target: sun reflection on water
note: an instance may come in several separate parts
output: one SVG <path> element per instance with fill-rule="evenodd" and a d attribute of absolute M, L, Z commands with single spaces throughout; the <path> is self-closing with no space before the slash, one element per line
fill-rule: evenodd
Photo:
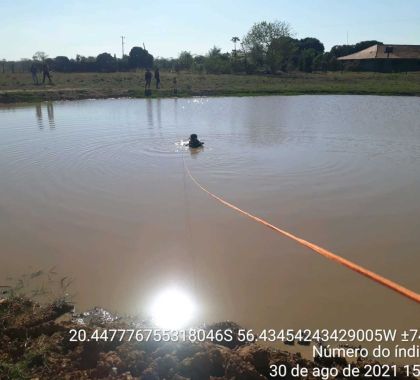
<path fill-rule="evenodd" d="M 152 301 L 150 309 L 151 317 L 154 324 L 160 328 L 175 329 L 180 329 L 188 326 L 196 315 L 197 311 L 197 306 L 190 294 L 182 289 L 175 287 L 171 287 L 159 292 Z"/>

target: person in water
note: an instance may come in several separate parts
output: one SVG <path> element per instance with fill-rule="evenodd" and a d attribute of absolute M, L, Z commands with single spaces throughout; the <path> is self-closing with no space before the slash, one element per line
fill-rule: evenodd
<path fill-rule="evenodd" d="M 198 138 L 197 134 L 191 134 L 190 137 L 188 144 L 189 147 L 192 148 L 198 148 L 203 146 L 204 142 L 201 142 Z"/>

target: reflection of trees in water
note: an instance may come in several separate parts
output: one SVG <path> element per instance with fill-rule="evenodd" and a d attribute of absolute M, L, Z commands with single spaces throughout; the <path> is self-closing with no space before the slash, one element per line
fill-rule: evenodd
<path fill-rule="evenodd" d="M 276 104 L 274 109 L 266 105 L 266 99 L 249 98 L 245 108 L 246 112 L 238 112 L 237 114 L 247 131 L 247 140 L 253 145 L 278 145 L 284 142 L 287 137 L 284 125 L 287 121 L 288 114 L 287 103 L 280 102 Z"/>
<path fill-rule="evenodd" d="M 286 140 L 305 137 L 305 141 L 312 141 L 314 137 L 305 133 L 304 132 L 311 117 L 316 117 L 314 107 L 310 107 L 305 101 L 298 101 L 293 97 L 270 97 L 252 98 L 242 100 L 246 103 L 235 112 L 234 124 L 243 127 L 246 132 L 245 138 L 247 142 L 255 146 L 274 146 L 283 144 Z M 306 113 L 311 113 L 310 118 Z"/>
<path fill-rule="evenodd" d="M 55 128 L 54 111 L 54 107 L 53 102 L 47 102 L 47 111 L 49 127 L 52 129 Z M 43 104 L 39 103 L 35 105 L 37 123 L 40 130 L 41 128 L 41 131 L 44 127 L 43 114 L 42 109 L 42 105 Z"/>

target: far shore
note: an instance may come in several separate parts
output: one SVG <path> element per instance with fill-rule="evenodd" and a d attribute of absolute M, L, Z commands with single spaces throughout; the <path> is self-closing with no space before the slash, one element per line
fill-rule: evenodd
<path fill-rule="evenodd" d="M 387 74 L 381 73 L 341 72 L 313 73 L 287 73 L 280 75 L 215 75 L 183 72 L 179 73 L 161 72 L 161 89 L 155 89 L 155 81 L 152 81 L 151 98 L 187 97 L 202 96 L 243 96 L 316 94 L 367 95 L 420 96 L 420 72 Z M 53 73 L 53 84 L 33 84 L 30 73 L 0 73 L 0 104 L 28 103 L 43 101 L 118 98 L 145 98 L 144 83 L 144 72 L 91 73 Z M 176 87 L 172 82 L 176 77 Z M 176 94 L 173 87 L 177 89 Z"/>

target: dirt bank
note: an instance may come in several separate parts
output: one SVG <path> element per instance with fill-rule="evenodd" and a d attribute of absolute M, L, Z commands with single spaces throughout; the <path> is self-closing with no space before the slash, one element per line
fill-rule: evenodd
<path fill-rule="evenodd" d="M 270 378 L 270 364 L 284 365 L 289 369 L 298 365 L 310 369 L 328 367 L 342 368 L 347 365 L 346 359 L 341 358 L 310 361 L 305 359 L 298 353 L 293 354 L 285 351 L 262 347 L 256 344 L 239 345 L 237 341 L 225 342 L 221 345 L 208 342 L 196 343 L 187 342 L 179 343 L 167 343 L 150 340 L 146 342 L 134 340 L 130 341 L 115 339 L 111 341 L 97 340 L 71 341 L 70 329 L 85 330 L 90 338 L 95 330 L 138 328 L 132 320 L 117 318 L 100 309 L 93 313 L 74 315 L 72 305 L 64 301 L 59 301 L 41 306 L 30 300 L 22 298 L 0 299 L 0 379 L 108 379 L 181 380 L 185 379 L 200 380 L 221 379 L 240 380 L 262 380 Z M 234 332 L 238 326 L 229 322 L 225 322 L 206 328 L 221 329 L 231 328 Z M 361 368 L 367 363 L 359 360 L 351 365 Z M 398 373 L 395 379 L 411 378 Z M 315 377 L 305 377 L 305 379 L 315 379 Z"/>

